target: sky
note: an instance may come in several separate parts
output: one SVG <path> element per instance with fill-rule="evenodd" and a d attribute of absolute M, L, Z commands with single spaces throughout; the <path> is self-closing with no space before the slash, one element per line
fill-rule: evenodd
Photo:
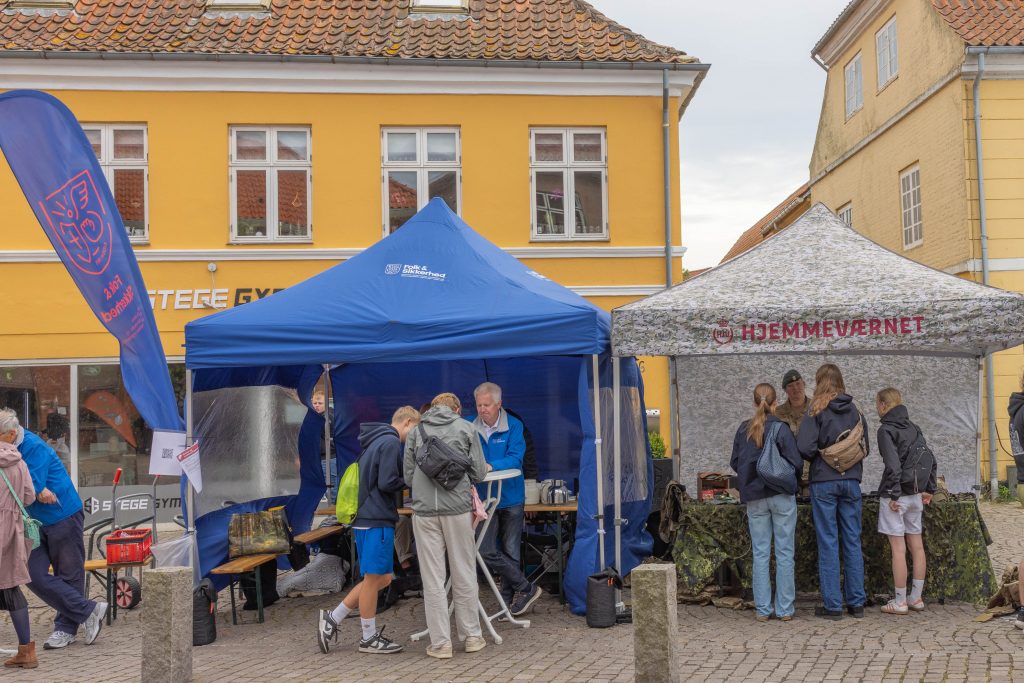
<path fill-rule="evenodd" d="M 695 0 L 587 0 L 605 15 L 654 41 L 676 47 L 712 66 L 680 121 L 682 222 L 685 267 L 691 270 L 716 265 L 738 237 L 808 179 L 808 165 L 813 146 L 826 74 L 809 56 L 812 48 L 850 0 L 733 0 L 729 2 L 699 2 Z"/>

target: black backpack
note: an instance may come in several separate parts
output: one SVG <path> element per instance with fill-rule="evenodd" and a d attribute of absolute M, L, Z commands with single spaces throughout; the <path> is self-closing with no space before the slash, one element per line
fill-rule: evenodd
<path fill-rule="evenodd" d="M 444 489 L 451 491 L 456 488 L 471 468 L 472 464 L 469 454 L 463 454 L 436 436 L 428 436 L 420 423 L 418 430 L 421 440 L 415 452 L 415 463 L 427 476 Z"/>
<path fill-rule="evenodd" d="M 901 488 L 904 493 L 909 495 L 926 491 L 930 481 L 932 471 L 936 463 L 934 455 L 928 446 L 923 435 L 919 429 L 917 439 L 910 445 L 907 455 L 901 464 L 902 468 L 900 479 Z"/>

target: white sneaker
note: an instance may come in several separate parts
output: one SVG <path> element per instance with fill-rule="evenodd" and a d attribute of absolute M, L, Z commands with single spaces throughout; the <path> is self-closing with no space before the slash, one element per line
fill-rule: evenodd
<path fill-rule="evenodd" d="M 906 602 L 898 602 L 894 599 L 889 601 L 887 604 L 881 607 L 881 612 L 894 615 L 907 615 L 909 611 L 908 606 Z"/>
<path fill-rule="evenodd" d="M 60 649 L 64 648 L 76 641 L 76 636 L 62 631 L 54 631 L 51 635 L 45 642 L 43 647 L 47 650 Z"/>
<path fill-rule="evenodd" d="M 104 617 L 108 608 L 108 604 L 104 602 L 97 602 L 96 606 L 84 624 L 85 632 L 85 645 L 91 645 L 95 641 L 101 630 Z"/>
<path fill-rule="evenodd" d="M 465 652 L 470 653 L 476 652 L 482 650 L 487 644 L 485 639 L 481 636 L 468 636 L 464 645 Z"/>
<path fill-rule="evenodd" d="M 440 659 L 448 659 L 453 657 L 453 648 L 451 642 L 447 642 L 439 646 L 428 646 L 425 653 L 429 656 Z"/>

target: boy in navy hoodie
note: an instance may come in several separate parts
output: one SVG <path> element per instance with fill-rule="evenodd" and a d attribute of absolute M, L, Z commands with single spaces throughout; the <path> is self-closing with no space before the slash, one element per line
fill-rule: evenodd
<path fill-rule="evenodd" d="M 331 639 L 336 637 L 340 622 L 358 606 L 362 631 L 358 652 L 377 654 L 399 653 L 404 647 L 383 636 L 383 628 L 377 630 L 375 618 L 379 591 L 391 584 L 393 576 L 394 530 L 398 518 L 399 496 L 406 485 L 403 476 L 403 444 L 410 431 L 419 423 L 420 413 L 407 405 L 395 412 L 390 425 L 379 423 L 364 423 L 360 424 L 359 490 L 356 516 L 352 523 L 362 579 L 333 611 L 320 610 L 317 634 L 320 651 L 328 653 Z"/>

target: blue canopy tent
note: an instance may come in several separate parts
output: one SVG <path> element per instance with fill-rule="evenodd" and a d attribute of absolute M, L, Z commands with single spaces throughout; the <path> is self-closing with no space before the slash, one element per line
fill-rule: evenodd
<path fill-rule="evenodd" d="M 307 529 L 326 484 L 320 461 L 323 417 L 309 409 L 283 426 L 267 389 L 293 390 L 308 409 L 311 391 L 326 369 L 334 401 L 333 431 L 339 473 L 358 455 L 357 431 L 360 421 L 387 421 L 397 406 L 424 402 L 443 390 L 456 393 L 471 412 L 473 387 L 486 380 L 503 386 L 503 404 L 521 415 L 535 437 L 541 478 L 578 479 L 579 510 L 576 540 L 564 584 L 574 613 L 584 613 L 586 576 L 613 561 L 625 574 L 650 552 L 651 539 L 643 527 L 650 508 L 652 476 L 640 374 L 633 359 L 610 358 L 610 316 L 576 294 L 528 268 L 471 229 L 436 198 L 395 233 L 351 259 L 271 297 L 202 318 L 186 326 L 186 363 L 192 374 L 194 429 L 202 450 L 204 490 L 194 509 L 202 574 L 227 558 L 226 527 L 232 513 L 285 504 L 293 529 Z M 240 460 L 261 476 L 254 501 L 207 494 L 206 489 L 246 481 L 235 464 Z M 623 521 L 615 526 L 617 546 L 604 547 L 604 518 Z M 602 444 L 611 444 L 618 466 L 609 474 L 602 463 Z M 287 452 L 284 457 L 265 457 L 274 448 Z M 274 479 L 266 470 L 294 473 Z M 292 491 L 279 484 L 293 474 Z"/>

